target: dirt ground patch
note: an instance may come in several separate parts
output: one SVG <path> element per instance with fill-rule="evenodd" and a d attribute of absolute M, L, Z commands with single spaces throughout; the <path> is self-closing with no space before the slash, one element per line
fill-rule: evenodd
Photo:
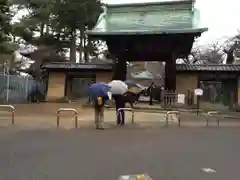
<path fill-rule="evenodd" d="M 51 128 L 56 127 L 56 113 L 59 108 L 75 108 L 78 112 L 78 122 L 79 126 L 85 126 L 94 125 L 94 113 L 93 108 L 82 108 L 81 104 L 75 103 L 70 104 L 68 103 L 46 103 L 42 104 L 31 104 L 15 105 L 15 119 L 16 125 L 23 126 L 29 128 Z M 160 113 L 156 113 L 134 112 L 134 121 L 137 123 L 142 122 L 153 123 L 164 122 L 164 114 Z M 71 112 L 62 112 L 60 120 L 60 126 L 64 128 L 70 128 L 74 127 L 74 118 Z M 105 116 L 105 123 L 108 125 L 116 125 L 116 114 L 115 110 L 106 109 L 104 114 Z M 0 126 L 7 126 L 11 124 L 11 113 L 4 111 L 0 111 Z M 131 124 L 132 120 L 132 116 L 131 112 L 126 112 L 126 123 Z"/>
<path fill-rule="evenodd" d="M 83 113 L 81 112 L 86 111 L 86 109 L 83 109 L 81 104 L 79 103 L 39 103 L 40 104 L 36 103 L 32 104 L 20 104 L 14 105 L 16 113 L 16 115 L 36 114 L 56 114 L 56 111 L 60 108 L 72 108 L 76 109 L 79 113 Z"/>
<path fill-rule="evenodd" d="M 78 123 L 80 127 L 94 127 L 94 113 L 93 108 L 83 108 L 80 103 L 45 103 L 39 104 L 29 104 L 15 105 L 15 118 L 16 126 L 19 126 L 27 128 L 56 128 L 56 113 L 59 108 L 75 108 L 78 112 Z M 142 126 L 155 127 L 163 126 L 165 123 L 165 112 L 142 112 L 138 110 L 134 114 L 134 119 L 135 123 Z M 197 116 L 196 113 L 181 112 L 181 124 L 184 126 L 204 126 L 206 123 L 206 118 L 203 116 Z M 60 127 L 68 129 L 74 127 L 74 118 L 70 112 L 62 112 L 60 120 Z M 116 126 L 116 113 L 114 109 L 105 109 L 105 122 L 106 126 Z M 0 127 L 5 127 L 11 125 L 11 113 L 4 111 L 0 111 Z M 126 112 L 126 123 L 131 125 L 132 117 L 131 112 Z M 178 121 L 177 117 L 173 116 L 169 120 L 169 124 L 177 125 Z M 240 125 L 240 121 L 235 121 L 234 124 L 231 122 L 232 125 L 238 126 Z M 219 124 L 225 125 L 230 122 L 225 120 Z M 215 120 L 211 120 L 210 124 L 215 124 Z"/>

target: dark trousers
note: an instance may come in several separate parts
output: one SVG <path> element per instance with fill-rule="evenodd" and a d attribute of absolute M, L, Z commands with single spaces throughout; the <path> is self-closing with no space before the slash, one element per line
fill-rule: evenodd
<path fill-rule="evenodd" d="M 151 92 L 150 94 L 150 98 L 149 105 L 153 105 L 153 97 Z"/>
<path fill-rule="evenodd" d="M 115 100 L 116 108 L 116 112 L 118 112 L 118 109 L 121 108 L 125 108 L 125 103 L 122 95 L 114 95 L 113 97 Z M 120 124 L 123 125 L 125 124 L 125 115 L 124 111 L 119 111 L 119 113 L 117 115 L 117 124 L 120 125 Z"/>

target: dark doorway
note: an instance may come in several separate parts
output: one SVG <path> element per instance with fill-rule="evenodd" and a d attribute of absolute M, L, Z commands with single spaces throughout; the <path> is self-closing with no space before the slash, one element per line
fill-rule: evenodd
<path fill-rule="evenodd" d="M 76 100 L 82 98 L 87 98 L 89 94 L 88 95 L 88 90 L 89 86 L 95 82 L 96 82 L 96 75 L 92 73 L 80 73 L 82 74 L 77 73 L 75 74 L 69 74 L 67 80 L 68 78 L 68 83 L 67 81 L 68 87 L 67 96 L 72 100 Z"/>

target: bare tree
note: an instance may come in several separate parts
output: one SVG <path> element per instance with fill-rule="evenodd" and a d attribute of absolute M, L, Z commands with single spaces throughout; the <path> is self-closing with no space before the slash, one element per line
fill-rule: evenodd
<path fill-rule="evenodd" d="M 193 47 L 191 52 L 187 58 L 183 59 L 184 63 L 189 64 L 222 64 L 225 57 L 225 53 L 223 52 L 224 46 L 224 44 L 219 41 L 217 41 L 213 43 L 208 45 L 207 47 L 201 47 L 196 44 Z"/>
<path fill-rule="evenodd" d="M 222 64 L 225 58 L 225 55 L 223 51 L 224 49 L 224 43 L 219 43 L 221 42 L 217 41 L 209 45 L 209 47 L 205 52 L 201 54 L 201 59 L 203 59 L 204 60 L 206 64 Z"/>
<path fill-rule="evenodd" d="M 236 58 L 240 58 L 240 30 L 237 35 L 229 39 L 225 42 L 225 47 L 223 51 L 227 56 L 226 60 L 226 64 L 231 64 L 235 63 L 236 59 Z"/>
<path fill-rule="evenodd" d="M 226 63 L 227 64 L 233 64 L 235 61 L 234 54 L 235 48 L 236 50 L 237 43 L 235 42 L 232 46 L 231 45 L 229 49 L 226 49 L 225 47 L 224 52 L 224 54 L 225 52 L 227 56 Z"/>
<path fill-rule="evenodd" d="M 55 49 L 51 47 L 45 46 L 41 46 L 43 47 L 40 47 L 36 50 L 32 52 L 22 53 L 20 53 L 21 55 L 34 61 L 35 62 L 31 64 L 29 68 L 23 70 L 19 70 L 19 71 L 26 72 L 37 80 L 44 78 L 43 75 L 43 70 L 41 67 L 44 63 L 55 62 L 66 62 L 66 58 L 65 58 L 64 54 L 57 53 Z"/>

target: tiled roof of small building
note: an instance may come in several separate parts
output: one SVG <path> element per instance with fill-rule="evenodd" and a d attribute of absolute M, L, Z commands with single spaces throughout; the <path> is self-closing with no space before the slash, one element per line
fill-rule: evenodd
<path fill-rule="evenodd" d="M 100 64 L 84 63 L 77 63 L 65 62 L 62 62 L 58 63 L 49 63 L 42 65 L 42 68 L 45 69 L 69 69 L 74 70 L 72 69 L 77 69 L 82 70 L 80 69 L 89 70 L 112 70 L 112 64 Z"/>
<path fill-rule="evenodd" d="M 217 71 L 215 72 L 220 71 L 231 72 L 235 72 L 239 71 L 240 73 L 240 64 L 227 64 L 211 65 L 195 65 L 181 64 L 177 64 L 176 68 L 178 72 L 179 71 Z"/>
<path fill-rule="evenodd" d="M 240 72 L 240 64 L 232 64 L 208 65 L 202 65 L 184 64 L 177 64 L 176 66 L 176 70 L 180 72 L 195 71 L 206 71 L 219 72 L 217 71 L 226 72 Z M 73 69 L 98 70 L 112 70 L 113 66 L 113 64 L 108 63 L 104 64 L 88 63 L 81 63 L 61 62 L 56 62 L 54 63 L 49 63 L 42 65 L 42 68 L 47 69 Z"/>

